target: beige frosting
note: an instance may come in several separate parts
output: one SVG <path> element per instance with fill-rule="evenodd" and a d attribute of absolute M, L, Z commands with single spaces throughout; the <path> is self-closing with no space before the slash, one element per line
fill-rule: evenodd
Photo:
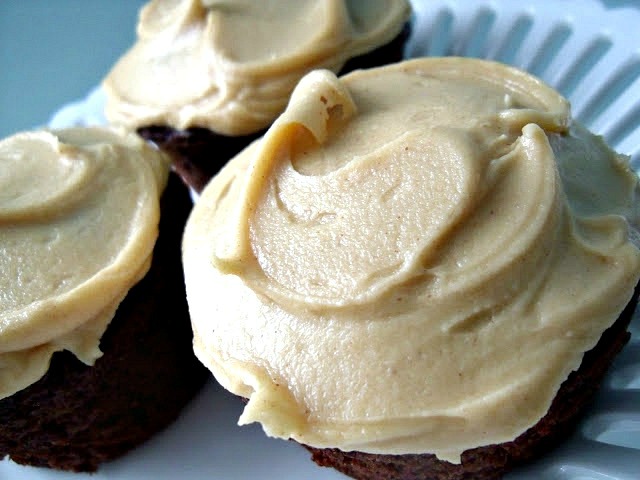
<path fill-rule="evenodd" d="M 526 73 L 488 61 L 433 57 L 351 74 L 338 79 L 328 71 L 312 72 L 299 83 L 287 109 L 264 136 L 233 159 L 205 189 L 188 222 L 183 247 L 188 296 L 195 334 L 195 352 L 226 389 L 250 399 L 239 423 L 260 422 L 267 434 L 317 446 L 378 453 L 433 453 L 455 463 L 465 449 L 512 440 L 543 417 L 559 387 L 628 302 L 640 275 L 640 252 L 628 238 L 638 219 L 637 180 L 625 157 L 615 154 L 598 138 L 570 120 L 569 105 L 559 94 Z"/>
<path fill-rule="evenodd" d="M 101 356 L 99 345 L 100 338 L 127 292 L 148 270 L 157 234 L 159 217 L 159 198 L 166 183 L 169 169 L 169 159 L 131 134 L 127 135 L 111 129 L 95 129 L 24 132 L 0 141 L 0 353 L 0 400 L 38 381 L 46 373 L 52 353 L 65 349 L 71 351 L 82 361 L 90 365 Z"/>
<path fill-rule="evenodd" d="M 349 58 L 363 54 L 389 42 L 401 31 L 410 14 L 410 6 L 407 0 L 370 0 L 365 2 L 354 0 L 153 0 L 141 10 L 138 28 L 138 42 L 120 60 L 105 79 L 104 86 L 107 96 L 106 114 L 111 122 L 133 128 L 152 124 L 169 125 L 175 128 L 204 127 L 222 134 L 232 136 L 254 133 L 268 126 L 285 107 L 291 92 L 300 78 L 313 68 L 327 68 L 338 72 Z"/>

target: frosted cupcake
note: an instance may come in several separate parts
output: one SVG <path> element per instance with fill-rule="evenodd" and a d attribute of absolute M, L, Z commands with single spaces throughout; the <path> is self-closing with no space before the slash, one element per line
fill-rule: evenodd
<path fill-rule="evenodd" d="M 191 206 L 189 194 L 178 178 L 169 174 L 169 158 L 134 135 L 107 129 L 71 129 L 19 133 L 0 142 L 0 245 L 2 271 L 0 309 L 0 459 L 7 456 L 17 463 L 74 471 L 94 471 L 103 462 L 123 454 L 172 422 L 206 379 L 205 371 L 192 354 L 192 337 L 185 297 L 180 256 L 182 230 Z"/>
<path fill-rule="evenodd" d="M 379 0 L 364 2 L 337 0 L 272 1 L 268 2 L 196 0 L 171 1 L 155 0 L 142 9 L 138 26 L 138 42 L 117 63 L 103 82 L 107 96 L 106 115 L 110 122 L 138 130 L 142 136 L 155 142 L 173 154 L 182 175 L 198 189 L 232 156 L 263 132 L 284 109 L 293 88 L 303 75 L 315 68 L 327 68 L 336 72 L 400 60 L 408 33 L 409 3 L 405 0 Z"/>
<path fill-rule="evenodd" d="M 516 465 L 534 458 L 561 440 L 589 400 L 612 359 L 628 339 L 627 325 L 636 303 L 634 290 L 640 276 L 640 253 L 632 241 L 637 223 L 637 178 L 625 159 L 571 119 L 568 102 L 552 89 L 522 71 L 482 60 L 433 57 L 336 77 L 328 71 L 312 72 L 299 83 L 287 108 L 262 139 L 240 152 L 209 184 L 196 204 L 184 233 L 183 258 L 196 354 L 225 388 L 249 400 L 238 423 L 259 422 L 269 436 L 298 441 L 312 451 L 314 460 L 359 479 L 495 479 Z"/>

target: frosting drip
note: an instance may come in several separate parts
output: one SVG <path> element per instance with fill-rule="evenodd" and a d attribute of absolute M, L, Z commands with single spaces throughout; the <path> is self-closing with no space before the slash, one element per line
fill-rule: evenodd
<path fill-rule="evenodd" d="M 284 109 L 295 85 L 305 73 L 315 68 L 328 68 L 338 72 L 349 58 L 363 54 L 389 42 L 399 34 L 410 13 L 409 3 L 404 0 L 378 0 L 365 2 L 336 0 L 267 1 L 235 0 L 154 0 L 142 8 L 138 29 L 138 42 L 114 67 L 103 83 L 108 97 L 106 114 L 112 123 L 133 127 L 156 124 L 169 125 L 176 128 L 203 127 L 225 135 L 242 135 L 256 132 L 268 126 Z"/>
<path fill-rule="evenodd" d="M 47 370 L 50 357 L 56 350 L 68 349 L 88 365 L 100 357 L 99 340 L 126 293 L 148 270 L 157 232 L 159 213 L 159 198 L 168 176 L 168 159 L 132 135 L 126 135 L 107 129 L 69 129 L 58 131 L 38 131 L 17 134 L 0 142 L 0 247 L 0 268 L 3 273 L 0 284 L 0 399 L 8 396 L 38 380 Z"/>
<path fill-rule="evenodd" d="M 559 387 L 626 305 L 640 276 L 640 253 L 629 239 L 630 224 L 637 225 L 637 179 L 624 158 L 614 153 L 598 138 L 570 120 L 569 103 L 550 88 L 521 71 L 486 61 L 445 58 L 416 60 L 376 70 L 357 72 L 338 79 L 328 71 L 312 72 L 299 83 L 287 109 L 263 137 L 232 160 L 204 191 L 186 228 L 183 257 L 197 354 L 226 388 L 250 399 L 239 423 L 261 422 L 267 434 L 317 446 L 378 453 L 432 453 L 455 463 L 465 449 L 512 440 L 543 417 Z"/>

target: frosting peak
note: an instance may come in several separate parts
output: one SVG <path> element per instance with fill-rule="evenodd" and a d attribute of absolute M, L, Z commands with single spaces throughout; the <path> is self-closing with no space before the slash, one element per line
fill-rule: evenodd
<path fill-rule="evenodd" d="M 348 92 L 331 72 L 319 70 L 311 73 L 302 79 L 298 88 L 294 91 L 287 110 L 279 118 L 261 142 L 261 153 L 255 156 L 249 168 L 250 173 L 246 178 L 241 200 L 237 205 L 237 211 L 230 219 L 227 241 L 223 239 L 214 257 L 214 261 L 220 269 L 230 272 L 246 268 L 249 262 L 254 260 L 250 245 L 249 226 L 246 219 L 257 206 L 258 196 L 265 179 L 271 174 L 281 156 L 294 154 L 313 143 L 322 144 L 327 141 L 331 130 L 335 130 L 355 114 L 355 106 Z M 302 96 L 296 92 L 305 92 Z"/>
<path fill-rule="evenodd" d="M 204 190 L 186 227 L 183 252 L 188 296 L 194 329 L 196 353 L 226 388 L 250 399 L 240 423 L 260 422 L 268 434 L 316 446 L 379 453 L 432 453 L 456 463 L 465 449 L 512 440 L 543 417 L 559 387 L 626 305 L 640 276 L 640 253 L 628 237 L 637 216 L 637 179 L 625 160 L 571 119 L 567 101 L 543 83 L 519 70 L 483 60 L 441 58 L 416 60 L 336 78 L 328 72 L 315 72 L 299 84 L 286 111 L 263 137 L 236 156 Z M 338 128 L 329 112 L 342 111 Z"/>

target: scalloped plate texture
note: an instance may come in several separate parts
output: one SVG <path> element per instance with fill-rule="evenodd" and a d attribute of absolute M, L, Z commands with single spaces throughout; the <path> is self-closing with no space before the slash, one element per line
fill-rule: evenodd
<path fill-rule="evenodd" d="M 522 68 L 538 76 L 557 89 L 571 101 L 574 117 L 607 140 L 619 152 L 629 155 L 636 171 L 640 170 L 640 34 L 640 2 L 615 0 L 487 1 L 483 0 L 437 1 L 416 1 L 413 32 L 407 47 L 407 57 L 454 55 L 493 59 Z M 72 474 L 18 466 L 8 461 L 0 462 L 0 478 L 28 480 L 120 480 L 203 479 L 297 479 L 336 480 L 347 478 L 333 470 L 316 467 L 303 449 L 291 443 L 267 438 L 258 426 L 237 427 L 236 422 L 243 405 L 211 381 L 174 425 L 125 457 L 105 465 L 94 475 Z M 631 324 L 632 339 L 616 360 L 594 404 L 569 440 L 539 461 L 508 474 L 509 480 L 640 480 L 640 320 L 637 313 Z M 104 123 L 102 91 L 98 87 L 83 100 L 63 107 L 49 120 L 52 127 Z"/>

